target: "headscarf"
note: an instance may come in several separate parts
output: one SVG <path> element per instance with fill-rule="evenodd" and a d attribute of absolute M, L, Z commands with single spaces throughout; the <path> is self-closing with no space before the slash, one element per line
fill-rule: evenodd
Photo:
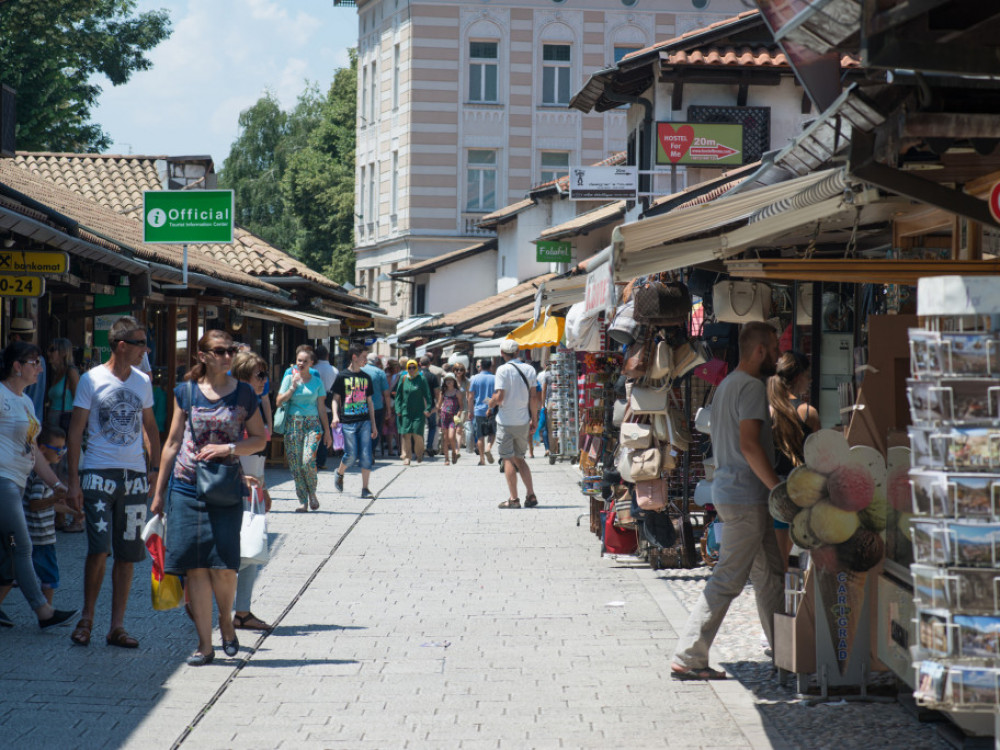
<path fill-rule="evenodd" d="M 419 363 L 413 359 L 409 359 L 406 364 L 407 371 L 407 375 L 410 379 L 414 379 L 420 372 L 419 367 Z M 416 372 L 411 372 L 409 368 L 412 366 L 416 368 Z"/>

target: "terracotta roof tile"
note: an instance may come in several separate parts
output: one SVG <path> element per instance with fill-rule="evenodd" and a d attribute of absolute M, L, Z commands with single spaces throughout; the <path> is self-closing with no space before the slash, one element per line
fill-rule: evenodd
<path fill-rule="evenodd" d="M 503 313 L 471 328 L 467 332 L 480 336 L 492 338 L 497 335 L 497 329 L 520 325 L 533 316 L 534 300 L 528 303 Z"/>
<path fill-rule="evenodd" d="M 595 228 L 605 225 L 623 217 L 625 212 L 625 201 L 617 201 L 580 214 L 569 220 L 560 224 L 547 228 L 541 232 L 540 239 L 551 240 L 574 236 Z"/>
<path fill-rule="evenodd" d="M 530 300 L 533 301 L 538 285 L 555 277 L 559 274 L 551 273 L 530 279 L 500 293 L 476 302 L 458 310 L 448 313 L 435 322 L 435 326 L 451 326 L 463 329 L 476 325 L 486 319 L 525 304 Z"/>
<path fill-rule="evenodd" d="M 489 250 L 495 250 L 497 246 L 497 239 L 491 238 L 485 241 L 411 264 L 400 268 L 391 274 L 396 277 L 413 276 L 423 273 L 429 273 L 439 268 Z"/>
<path fill-rule="evenodd" d="M 478 225 L 479 227 L 492 226 L 502 223 L 506 220 L 511 218 L 522 211 L 536 205 L 535 199 L 527 198 L 504 207 L 498 210 L 483 216 Z"/>
<path fill-rule="evenodd" d="M 725 46 L 727 47 L 708 47 L 689 51 L 681 50 L 661 53 L 661 63 L 665 65 L 702 65 L 756 67 L 789 67 L 789 63 L 784 53 L 776 49 Z M 842 56 L 841 68 L 860 68 L 860 60 L 850 56 Z"/>
<path fill-rule="evenodd" d="M 720 20 L 701 28 L 688 31 L 683 34 L 663 41 L 657 42 L 647 47 L 631 52 L 623 57 L 620 62 L 626 62 L 656 50 L 677 45 L 685 40 L 741 22 L 752 17 L 759 16 L 760 12 L 757 8 L 739 13 L 735 16 Z"/>

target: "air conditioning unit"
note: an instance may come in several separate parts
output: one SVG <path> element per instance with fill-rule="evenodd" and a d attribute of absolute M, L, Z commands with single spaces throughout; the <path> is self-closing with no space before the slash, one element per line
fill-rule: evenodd
<path fill-rule="evenodd" d="M 7 85 L 0 85 L 0 157 L 13 157 L 15 153 L 16 98 L 16 91 Z"/>

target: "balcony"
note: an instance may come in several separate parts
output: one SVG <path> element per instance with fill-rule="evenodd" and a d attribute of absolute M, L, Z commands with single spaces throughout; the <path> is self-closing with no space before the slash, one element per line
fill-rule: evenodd
<path fill-rule="evenodd" d="M 486 213 L 485 211 L 480 213 L 462 213 L 463 236 L 488 237 L 492 237 L 496 236 L 496 232 L 491 229 L 480 228 L 478 224 Z"/>

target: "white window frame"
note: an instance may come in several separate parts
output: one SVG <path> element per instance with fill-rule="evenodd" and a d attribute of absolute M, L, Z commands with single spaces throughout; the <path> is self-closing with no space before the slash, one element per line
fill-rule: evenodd
<path fill-rule="evenodd" d="M 361 164 L 358 185 L 358 221 L 361 226 L 363 231 L 364 227 L 366 210 L 366 166 Z"/>
<path fill-rule="evenodd" d="M 539 159 L 540 178 L 539 184 L 547 183 L 568 175 L 570 162 L 572 157 L 569 151 L 562 151 L 549 150 L 540 152 Z M 565 165 L 544 165 L 546 155 L 556 155 L 565 156 L 566 160 Z"/>
<path fill-rule="evenodd" d="M 466 155 L 466 175 L 465 212 L 487 212 L 496 210 L 499 187 L 499 154 L 497 149 L 468 149 Z M 485 175 L 491 172 L 493 176 L 493 196 L 492 205 L 487 204 L 485 200 L 486 193 L 485 188 L 486 182 Z M 472 153 L 486 153 L 494 155 L 492 164 L 485 162 L 471 162 Z M 478 198 L 476 204 L 470 203 L 468 197 L 473 184 L 477 186 Z"/>
<path fill-rule="evenodd" d="M 398 175 L 399 153 L 397 149 L 392 152 L 391 188 L 390 197 L 390 215 L 395 216 L 398 211 Z"/>
<path fill-rule="evenodd" d="M 376 162 L 369 163 L 369 212 L 368 223 L 372 223 L 377 221 L 377 171 Z"/>
<path fill-rule="evenodd" d="M 359 114 L 362 125 L 363 128 L 367 121 L 367 115 L 368 69 L 367 65 L 363 65 L 361 72 L 362 79 L 361 86 L 361 98 Z"/>
<path fill-rule="evenodd" d="M 374 60 L 371 64 L 371 84 L 370 121 L 373 123 L 377 122 L 378 106 L 378 90 L 377 65 Z"/>
<path fill-rule="evenodd" d="M 401 49 L 399 44 L 394 44 L 394 70 L 392 90 L 392 107 L 394 111 L 398 109 L 399 105 L 400 74 L 401 56 Z"/>
<path fill-rule="evenodd" d="M 469 83 L 467 90 L 469 102 L 479 104 L 500 104 L 500 84 L 499 67 L 500 45 L 499 40 L 489 39 L 469 39 L 468 44 L 468 69 Z M 472 57 L 472 48 L 473 44 L 493 44 L 496 48 L 496 56 L 492 58 Z M 495 98 L 487 98 L 486 91 L 486 74 L 489 69 L 493 70 L 494 80 Z M 478 96 L 473 96 L 473 85 L 478 78 Z"/>
<path fill-rule="evenodd" d="M 573 54 L 573 45 L 566 42 L 542 43 L 542 106 L 568 106 L 572 91 L 571 81 Z M 545 47 L 565 47 L 569 49 L 569 60 L 564 61 L 550 60 L 545 60 Z M 545 91 L 545 81 L 550 69 L 553 77 L 552 98 L 546 100 Z M 561 84 L 564 86 L 566 99 L 562 102 L 559 95 Z"/>

